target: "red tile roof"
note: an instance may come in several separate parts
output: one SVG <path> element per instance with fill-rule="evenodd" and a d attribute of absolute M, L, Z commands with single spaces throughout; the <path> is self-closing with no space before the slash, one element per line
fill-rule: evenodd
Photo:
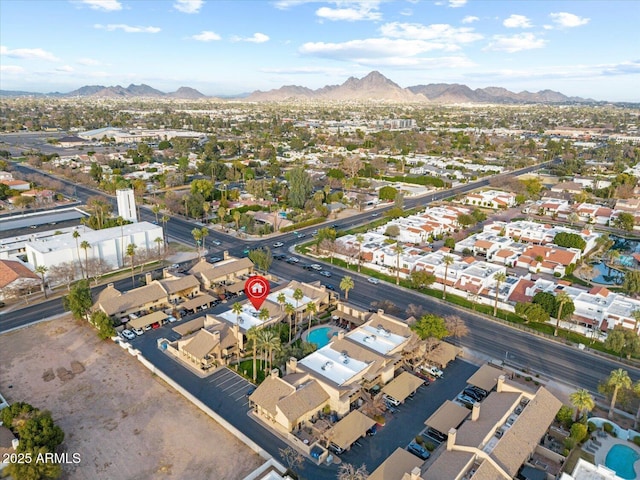
<path fill-rule="evenodd" d="M 20 278 L 39 279 L 39 277 L 20 262 L 9 260 L 0 260 L 0 288 L 5 287 Z"/>

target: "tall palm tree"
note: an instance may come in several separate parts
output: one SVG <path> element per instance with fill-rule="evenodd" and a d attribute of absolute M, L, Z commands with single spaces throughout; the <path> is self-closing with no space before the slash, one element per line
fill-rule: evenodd
<path fill-rule="evenodd" d="M 496 282 L 496 290 L 494 304 L 494 311 L 493 313 L 494 317 L 497 316 L 497 311 L 499 294 L 500 286 L 505 280 L 506 282 L 507 277 L 505 273 L 501 271 L 499 271 L 494 275 L 494 279 Z"/>
<path fill-rule="evenodd" d="M 310 331 L 312 324 L 312 319 L 313 315 L 317 312 L 317 307 L 316 303 L 310 301 L 307 305 L 306 309 L 308 314 L 308 323 L 309 321 L 308 327 L 308 331 Z"/>
<path fill-rule="evenodd" d="M 252 346 L 253 352 L 253 366 L 252 375 L 253 381 L 255 384 L 257 377 L 257 367 L 256 363 L 258 346 L 258 336 L 259 330 L 253 325 L 247 332 L 247 338 Z"/>
<path fill-rule="evenodd" d="M 289 327 L 289 343 L 291 343 L 292 337 L 292 318 L 295 313 L 295 308 L 292 304 L 287 302 L 284 307 L 285 313 L 288 317 Z"/>
<path fill-rule="evenodd" d="M 205 201 L 202 205 L 203 211 L 203 216 L 204 216 L 203 220 L 205 224 L 209 223 L 209 219 L 208 214 L 211 208 L 211 204 L 210 203 Z"/>
<path fill-rule="evenodd" d="M 558 335 L 559 323 L 562 316 L 562 311 L 565 304 L 572 300 L 566 292 L 560 292 L 555 296 L 556 302 L 559 306 L 558 311 L 554 333 L 554 337 Z"/>
<path fill-rule="evenodd" d="M 85 257 L 85 272 L 87 280 L 89 278 L 88 263 L 88 249 L 92 247 L 91 246 L 89 242 L 85 240 L 80 243 L 80 248 L 84 249 Z"/>
<path fill-rule="evenodd" d="M 445 265 L 445 272 L 443 288 L 443 299 L 446 299 L 446 291 L 448 275 L 448 270 L 450 265 L 454 263 L 454 257 L 450 255 L 445 255 L 443 258 L 443 262 Z"/>
<path fill-rule="evenodd" d="M 226 216 L 226 208 L 221 206 L 218 210 L 218 218 L 219 216 L 221 226 L 222 226 L 224 221 L 224 217 Z"/>
<path fill-rule="evenodd" d="M 613 388 L 611 402 L 608 414 L 608 419 L 613 419 L 614 414 L 614 410 L 617 398 L 618 393 L 621 388 L 631 388 L 632 383 L 627 371 L 626 371 L 621 368 L 611 372 L 610 376 L 607 378 L 606 385 Z"/>
<path fill-rule="evenodd" d="M 241 215 L 240 211 L 236 210 L 234 210 L 232 216 L 233 219 L 236 225 L 236 231 L 239 231 L 239 223 L 241 216 Z M 274 226 L 274 231 L 275 229 L 275 224 Z"/>
<path fill-rule="evenodd" d="M 243 310 L 242 306 L 239 302 L 235 302 L 232 306 L 232 311 L 236 316 L 236 325 L 240 326 L 239 325 L 241 321 L 240 316 Z M 240 352 L 241 348 L 240 341 L 239 328 L 236 333 L 237 347 L 237 357 L 238 365 L 240 362 Z"/>
<path fill-rule="evenodd" d="M 165 244 L 166 246 L 167 240 L 166 225 L 170 219 L 170 217 L 166 215 L 164 215 L 161 217 L 161 221 L 163 225 L 163 233 Z"/>
<path fill-rule="evenodd" d="M 81 277 L 84 278 L 84 275 L 82 263 L 80 259 L 79 240 L 78 240 L 81 235 L 76 229 L 72 234 L 72 236 L 75 240 L 77 253 L 78 263 L 80 266 L 81 273 Z"/>
<path fill-rule="evenodd" d="M 164 242 L 164 240 L 160 237 L 156 237 L 154 241 L 157 245 L 157 250 L 158 258 L 160 258 L 162 257 L 161 250 L 161 246 Z"/>
<path fill-rule="evenodd" d="M 344 277 L 343 277 L 340 283 L 339 288 L 345 292 L 345 300 L 348 300 L 348 296 L 350 289 L 351 291 L 354 287 L 354 282 L 351 276 L 346 276 Z"/>
<path fill-rule="evenodd" d="M 131 260 L 131 272 L 132 284 L 132 288 L 135 288 L 134 268 L 135 266 L 135 252 L 137 247 L 135 244 L 131 243 L 127 246 L 126 253 L 126 254 Z"/>
<path fill-rule="evenodd" d="M 303 299 L 304 295 L 303 291 L 299 288 L 296 288 L 293 293 L 293 297 L 296 302 L 296 311 L 294 325 L 294 329 L 296 333 L 297 331 L 297 319 L 298 315 L 299 301 Z"/>
<path fill-rule="evenodd" d="M 402 246 L 397 241 L 394 247 L 394 251 L 396 254 L 396 285 L 399 285 L 400 265 L 400 257 L 404 250 Z"/>
<path fill-rule="evenodd" d="M 266 357 L 268 362 L 265 366 L 265 375 L 269 370 L 271 368 L 273 368 L 272 361 L 273 363 L 273 353 L 281 348 L 281 344 L 279 336 L 275 329 L 270 328 L 263 330 L 262 340 L 262 344 L 263 348 L 267 353 Z"/>
<path fill-rule="evenodd" d="M 638 332 L 638 326 L 640 322 L 640 309 L 636 309 L 631 314 L 635 321 L 634 326 L 634 330 L 637 334 Z"/>
<path fill-rule="evenodd" d="M 45 275 L 48 270 L 48 268 L 44 265 L 40 265 L 33 270 L 41 276 L 42 290 L 44 292 L 45 298 L 48 298 L 47 292 L 46 290 Z"/>
<path fill-rule="evenodd" d="M 634 430 L 638 431 L 638 427 L 640 424 L 640 405 L 639 405 L 634 422 Z M 640 396 L 640 381 L 638 381 L 633 385 L 632 389 L 634 393 L 636 396 Z"/>
<path fill-rule="evenodd" d="M 362 245 L 364 241 L 364 236 L 361 234 L 357 234 L 356 238 L 358 245 L 358 272 L 362 271 L 361 270 L 362 258 L 361 253 Z"/>
<path fill-rule="evenodd" d="M 209 234 L 210 233 L 208 228 L 206 227 L 202 227 L 201 230 L 202 248 L 203 254 L 204 252 L 206 247 L 205 246 L 206 238 Z"/>
<path fill-rule="evenodd" d="M 264 308 L 261 308 L 258 314 L 258 317 L 263 323 L 270 319 L 270 315 L 269 311 L 266 307 L 262 307 Z"/>
<path fill-rule="evenodd" d="M 576 414 L 575 421 L 577 422 L 582 413 L 592 411 L 595 407 L 595 401 L 592 395 L 585 389 L 581 389 L 574 392 L 569 395 L 569 399 L 571 403 L 576 409 Z"/>
<path fill-rule="evenodd" d="M 151 210 L 154 214 L 156 223 L 158 223 L 159 219 L 158 214 L 159 216 L 160 209 L 160 205 L 156 204 L 154 204 L 151 208 Z"/>
<path fill-rule="evenodd" d="M 281 310 L 284 310 L 284 306 L 286 302 L 286 294 L 285 296 L 284 292 L 280 292 L 277 297 L 277 301 L 280 305 L 281 306 Z"/>
<path fill-rule="evenodd" d="M 201 254 L 201 245 L 200 245 L 202 237 L 202 233 L 201 229 L 195 228 L 191 231 L 192 235 L 197 248 L 198 255 L 200 258 Z"/>

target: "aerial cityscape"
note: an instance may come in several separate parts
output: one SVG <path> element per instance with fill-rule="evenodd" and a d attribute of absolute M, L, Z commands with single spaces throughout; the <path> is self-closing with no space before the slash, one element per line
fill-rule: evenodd
<path fill-rule="evenodd" d="M 289 0 L 260 1 L 162 0 L 63 0 L 19 2 L 2 0 L 0 10 L 0 479 L 488 480 L 633 480 L 640 476 L 640 101 L 636 2 Z"/>

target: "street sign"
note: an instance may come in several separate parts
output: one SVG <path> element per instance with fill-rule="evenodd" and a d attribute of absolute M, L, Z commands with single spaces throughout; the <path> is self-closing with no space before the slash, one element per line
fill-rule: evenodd
<path fill-rule="evenodd" d="M 259 310 L 270 291 L 269 281 L 264 277 L 256 275 L 251 277 L 246 281 L 244 291 L 247 297 L 257 311 Z"/>

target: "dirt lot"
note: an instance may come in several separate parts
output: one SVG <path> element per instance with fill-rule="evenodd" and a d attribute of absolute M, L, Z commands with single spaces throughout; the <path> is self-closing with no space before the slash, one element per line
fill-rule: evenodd
<path fill-rule="evenodd" d="M 0 336 L 0 390 L 9 402 L 24 401 L 51 411 L 55 420 L 65 431 L 64 449 L 70 453 L 81 453 L 81 464 L 64 466 L 64 479 L 241 479 L 262 463 L 261 459 L 232 435 L 153 375 L 133 357 L 112 342 L 98 340 L 94 330 L 87 325 L 65 317 Z"/>

